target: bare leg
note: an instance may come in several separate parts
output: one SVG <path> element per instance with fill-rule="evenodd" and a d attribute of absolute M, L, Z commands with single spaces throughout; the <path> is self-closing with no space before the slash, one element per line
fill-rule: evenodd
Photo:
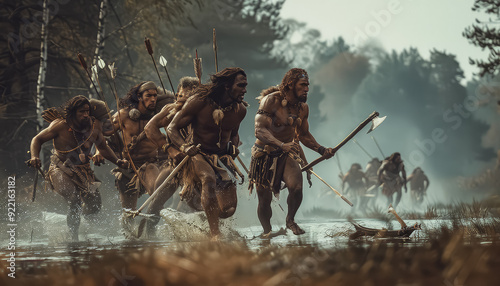
<path fill-rule="evenodd" d="M 237 204 L 236 185 L 232 184 L 227 187 L 223 189 L 216 189 L 216 194 L 220 211 L 219 218 L 227 218 L 232 216 L 236 210 Z"/>
<path fill-rule="evenodd" d="M 259 220 L 263 228 L 264 234 L 270 233 L 272 229 L 270 221 L 272 214 L 271 202 L 272 200 L 272 191 L 267 189 L 262 188 L 261 186 L 257 186 L 258 203 L 258 207 L 257 212 Z"/>
<path fill-rule="evenodd" d="M 80 224 L 81 204 L 81 199 L 79 195 L 79 192 L 74 184 L 71 180 L 69 176 L 59 169 L 54 169 L 49 175 L 53 186 L 55 191 L 62 196 L 68 203 L 67 225 L 68 225 L 70 234 L 73 241 L 78 241 L 78 232 Z"/>
<path fill-rule="evenodd" d="M 101 209 L 102 204 L 101 200 L 101 196 L 99 192 L 97 191 L 93 193 L 88 193 L 83 195 L 82 198 L 83 203 L 82 208 L 82 212 L 84 216 L 87 221 L 93 224 L 96 224 L 99 220 L 98 216 L 97 215 Z"/>
<path fill-rule="evenodd" d="M 160 219 L 160 212 L 164 205 L 171 197 L 175 192 L 177 188 L 176 184 L 171 183 L 166 185 L 163 189 L 159 190 L 159 192 L 149 205 L 147 213 L 156 215 L 153 217 L 148 219 L 146 223 L 146 234 L 149 238 L 155 235 L 155 228 Z M 157 178 L 154 188 L 155 189 L 161 185 L 171 172 L 171 168 L 166 168 L 160 172 Z"/>
<path fill-rule="evenodd" d="M 70 234 L 73 241 L 79 241 L 78 234 L 81 218 L 80 214 L 81 210 L 80 201 L 72 201 L 74 202 L 69 202 L 69 208 L 67 218 L 67 224 L 69 228 Z"/>
<path fill-rule="evenodd" d="M 198 178 L 201 182 L 202 186 L 201 203 L 203 207 L 206 214 L 210 229 L 211 236 L 213 239 L 218 237 L 220 235 L 219 224 L 220 209 L 218 203 L 217 197 L 215 192 L 216 184 L 215 174 L 213 170 L 210 166 L 201 155 L 197 155 L 192 158 L 193 162 L 194 169 L 196 173 Z"/>
<path fill-rule="evenodd" d="M 402 191 L 401 189 L 397 191 L 396 194 L 396 199 L 394 207 L 396 207 L 399 203 L 401 199 L 402 195 Z"/>
<path fill-rule="evenodd" d="M 299 164 L 291 158 L 287 158 L 283 179 L 288 189 L 289 193 L 287 200 L 288 207 L 288 211 L 286 219 L 286 224 L 287 228 L 291 229 L 294 234 L 298 235 L 306 233 L 296 223 L 294 219 L 297 212 L 301 204 L 303 198 L 302 187 L 303 180 L 302 175 Z"/>
<path fill-rule="evenodd" d="M 129 180 L 123 180 L 123 179 L 116 182 L 116 185 L 120 193 L 120 198 L 121 204 L 123 209 L 130 209 L 135 210 L 137 205 L 138 193 L 136 192 L 126 192 L 127 188 L 126 184 Z M 133 217 L 128 215 L 124 211 L 120 220 L 122 228 L 126 237 L 130 235 L 133 231 L 133 221 L 134 221 Z"/>

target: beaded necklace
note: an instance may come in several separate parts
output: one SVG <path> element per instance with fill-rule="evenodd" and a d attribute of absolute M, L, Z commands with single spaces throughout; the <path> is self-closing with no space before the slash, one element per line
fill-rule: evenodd
<path fill-rule="evenodd" d="M 86 163 L 86 157 L 81 148 L 92 136 L 95 125 L 95 121 L 92 119 L 92 128 L 88 137 L 81 143 L 80 142 L 77 138 L 74 129 L 70 127 L 68 131 L 71 131 L 74 138 L 77 144 L 78 145 L 74 148 L 69 150 L 59 150 L 55 147 L 55 143 L 53 139 L 53 143 L 54 149 L 63 154 L 66 154 L 72 152 L 76 150 L 79 150 L 79 158 L 82 163 Z"/>

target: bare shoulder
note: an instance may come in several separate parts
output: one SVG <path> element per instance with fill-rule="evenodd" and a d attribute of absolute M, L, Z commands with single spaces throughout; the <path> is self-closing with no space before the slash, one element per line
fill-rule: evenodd
<path fill-rule="evenodd" d="M 279 99 L 280 99 L 280 93 L 278 92 L 274 92 L 272 93 L 267 95 L 262 98 L 259 105 L 259 109 L 272 113 L 274 113 L 281 103 Z"/>
<path fill-rule="evenodd" d="M 301 104 L 301 106 L 302 110 L 303 110 L 308 113 L 309 113 L 309 108 L 308 104 L 304 102 L 304 103 Z"/>
<path fill-rule="evenodd" d="M 118 113 L 114 115 L 117 116 L 119 116 L 121 120 L 124 120 L 129 118 L 129 114 L 130 110 L 129 108 L 122 108 L 117 112 Z"/>
<path fill-rule="evenodd" d="M 243 116 L 243 117 L 245 116 L 247 112 L 247 108 L 246 107 L 243 103 L 239 103 L 237 107 L 237 114 Z"/>
<path fill-rule="evenodd" d="M 69 126 L 64 119 L 62 119 L 58 118 L 51 122 L 50 124 L 47 128 L 49 131 L 58 133 L 64 130 L 65 129 L 69 129 Z"/>
<path fill-rule="evenodd" d="M 94 126 L 94 130 L 98 132 L 102 132 L 102 122 L 98 120 L 93 117 L 92 118 Z"/>
<path fill-rule="evenodd" d="M 194 113 L 198 112 L 203 108 L 208 105 L 208 102 L 206 97 L 201 97 L 197 95 L 193 95 L 187 99 L 182 109 L 180 110 L 184 113 Z"/>

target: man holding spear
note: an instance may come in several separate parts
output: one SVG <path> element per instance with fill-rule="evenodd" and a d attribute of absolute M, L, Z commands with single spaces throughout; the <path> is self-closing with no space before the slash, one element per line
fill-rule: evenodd
<path fill-rule="evenodd" d="M 65 105 L 63 114 L 58 114 L 50 118 L 51 124 L 32 139 L 31 144 L 31 158 L 28 162 L 29 167 L 40 168 L 41 163 L 39 157 L 41 146 L 44 142 L 53 140 L 54 153 L 51 157 L 51 163 L 46 179 L 50 182 L 50 186 L 69 203 L 69 211 L 67 217 L 67 223 L 73 240 L 77 241 L 80 222 L 80 214 L 89 215 L 99 212 L 101 205 L 101 198 L 97 189 L 99 185 L 90 166 L 91 148 L 95 144 L 103 157 L 122 168 L 128 168 L 128 161 L 118 159 L 106 143 L 103 136 L 101 122 L 90 115 L 91 107 L 90 101 L 83 96 L 76 96 L 68 101 Z"/>
<path fill-rule="evenodd" d="M 309 131 L 308 117 L 309 113 L 309 108 L 306 102 L 309 89 L 309 79 L 306 71 L 298 68 L 293 68 L 286 73 L 279 87 L 271 87 L 261 93 L 259 109 L 255 118 L 255 133 L 257 138 L 255 144 L 252 148 L 252 158 L 250 172 L 250 189 L 256 186 L 259 203 L 257 212 L 265 234 L 271 233 L 271 225 L 270 220 L 272 215 L 271 204 L 273 191 L 276 195 L 280 192 L 281 180 L 285 183 L 289 191 L 288 202 L 288 213 L 286 219 L 286 225 L 296 236 L 306 232 L 297 225 L 294 219 L 297 211 L 302 201 L 302 174 L 301 167 L 295 158 L 300 158 L 301 148 L 298 141 L 302 142 L 305 146 L 317 152 L 326 158 L 332 157 L 335 153 L 334 149 L 324 147 L 318 143 Z"/>
<path fill-rule="evenodd" d="M 125 158 L 131 158 L 130 168 L 125 169 L 121 168 L 117 168 L 113 171 L 116 177 L 116 185 L 120 193 L 121 204 L 124 209 L 136 209 L 137 200 L 142 194 L 147 193 L 151 194 L 154 188 L 154 182 L 159 173 L 162 161 L 167 160 L 167 155 L 162 152 L 153 142 L 147 139 L 138 139 L 143 131 L 145 126 L 154 115 L 157 107 L 157 86 L 151 81 L 139 83 L 131 88 L 125 97 L 120 100 L 120 109 L 113 117 L 114 131 L 121 130 L 123 140 L 126 145 L 122 151 Z M 125 214 L 122 220 L 122 226 L 126 232 L 131 232 L 131 223 L 134 218 Z"/>
<path fill-rule="evenodd" d="M 203 85 L 196 89 L 195 94 L 188 99 L 181 110 L 177 112 L 167 129 L 167 135 L 175 146 L 182 152 L 189 156 L 190 161 L 186 167 L 192 169 L 190 186 L 201 186 L 202 195 L 201 202 L 209 224 L 212 239 L 217 240 L 220 234 L 219 227 L 219 218 L 228 218 L 234 214 L 237 203 L 235 174 L 239 173 L 233 159 L 238 153 L 238 147 L 240 143 L 238 131 L 241 122 L 246 114 L 246 108 L 243 102 L 247 84 L 246 73 L 240 68 L 227 68 L 211 76 L 210 83 Z M 190 125 L 193 127 L 192 140 L 186 140 L 180 131 Z"/>

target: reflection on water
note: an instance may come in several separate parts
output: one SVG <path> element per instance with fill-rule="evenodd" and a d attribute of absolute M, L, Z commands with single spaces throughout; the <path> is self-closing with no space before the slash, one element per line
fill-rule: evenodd
<path fill-rule="evenodd" d="M 125 256 L 133 254 L 147 248 L 176 249 L 190 243 L 205 242 L 208 238 L 208 226 L 203 212 L 190 214 L 181 213 L 170 209 L 164 209 L 162 213 L 163 220 L 157 228 L 157 239 L 148 241 L 142 240 L 127 240 L 118 231 L 112 232 L 102 227 L 93 229 L 82 223 L 81 236 L 82 242 L 67 242 L 65 216 L 51 213 L 45 213 L 41 222 L 46 232 L 42 238 L 32 240 L 20 238 L 16 241 L 16 262 L 20 273 L 28 274 L 37 269 L 42 269 L 55 266 L 73 270 L 85 269 L 96 259 L 100 259 L 107 250 L 113 250 Z M 223 220 L 221 224 L 221 231 L 226 242 L 241 241 L 245 243 L 249 249 L 257 251 L 268 246 L 281 247 L 301 247 L 313 245 L 323 248 L 344 247 L 349 243 L 348 235 L 355 230 L 348 221 L 339 219 L 321 219 L 300 220 L 301 226 L 307 233 L 299 236 L 294 236 L 290 230 L 285 234 L 270 239 L 263 239 L 259 237 L 262 232 L 261 225 L 242 227 L 236 225 L 230 220 Z M 355 220 L 365 226 L 373 228 L 387 228 L 387 223 L 372 219 Z M 426 221 L 425 226 L 438 227 L 442 221 Z M 5 258 L 10 251 L 2 247 L 0 254 Z M 274 225 L 272 231 L 277 231 L 284 226 Z M 419 233 L 415 232 L 412 236 L 418 238 L 413 240 L 419 242 Z M 407 221 L 407 225 L 411 225 L 417 221 Z M 370 242 L 374 238 L 366 238 L 365 242 Z"/>

